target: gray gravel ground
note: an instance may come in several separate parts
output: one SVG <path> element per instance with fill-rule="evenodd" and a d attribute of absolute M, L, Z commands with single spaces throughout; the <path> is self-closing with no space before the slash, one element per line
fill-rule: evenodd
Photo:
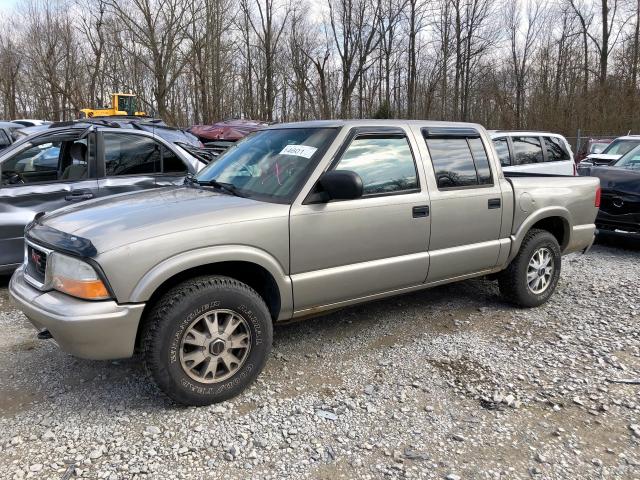
<path fill-rule="evenodd" d="M 348 309 L 323 317 L 276 329 L 272 356 L 264 373 L 245 395 L 223 404 L 200 408 L 180 408 L 159 395 L 146 380 L 138 358 L 116 362 L 94 362 L 75 359 L 59 351 L 53 342 L 38 341 L 26 319 L 9 305 L 5 279 L 0 292 L 0 478 L 9 478 L 249 478 L 481 478 L 538 478 L 597 479 L 640 478 L 640 385 L 616 383 L 624 379 L 640 379 L 640 246 L 633 244 L 620 248 L 612 244 L 595 246 L 588 256 L 565 256 L 559 289 L 545 307 L 521 311 L 502 303 L 492 281 L 474 280 Z"/>

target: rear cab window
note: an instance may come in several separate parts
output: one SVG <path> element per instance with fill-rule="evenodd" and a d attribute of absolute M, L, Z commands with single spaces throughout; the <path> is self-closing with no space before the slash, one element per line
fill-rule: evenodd
<path fill-rule="evenodd" d="M 439 129 L 423 129 L 422 133 L 427 146 L 436 178 L 437 184 L 439 190 L 462 188 L 476 188 L 493 185 L 493 179 L 486 150 L 478 133 L 472 129 Z"/>

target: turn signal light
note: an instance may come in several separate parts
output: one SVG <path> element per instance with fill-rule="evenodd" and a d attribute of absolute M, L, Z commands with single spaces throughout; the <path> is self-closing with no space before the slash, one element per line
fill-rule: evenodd
<path fill-rule="evenodd" d="M 598 187 L 596 191 L 595 200 L 595 207 L 599 208 L 601 203 L 601 187 Z"/>
<path fill-rule="evenodd" d="M 77 280 L 54 275 L 52 285 L 57 290 L 79 298 L 91 300 L 97 300 L 109 298 L 109 293 L 101 280 Z"/>

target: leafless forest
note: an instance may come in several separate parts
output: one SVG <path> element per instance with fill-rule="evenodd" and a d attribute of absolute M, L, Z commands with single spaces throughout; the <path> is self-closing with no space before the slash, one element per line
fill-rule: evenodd
<path fill-rule="evenodd" d="M 543 128 L 574 135 L 577 130 L 614 133 L 640 130 L 638 77 L 640 32 L 640 0 L 318 0 L 314 2 L 279 0 L 24 0 L 0 20 L 0 103 L 4 118 L 31 117 L 58 120 L 74 118 L 79 109 L 107 102 L 111 91 L 137 92 L 146 111 L 182 126 L 240 117 L 277 121 L 346 117 L 396 117 L 477 121 L 491 128 Z"/>

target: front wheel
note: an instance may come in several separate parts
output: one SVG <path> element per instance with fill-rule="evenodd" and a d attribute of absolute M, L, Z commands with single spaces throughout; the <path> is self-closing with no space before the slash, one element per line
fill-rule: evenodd
<path fill-rule="evenodd" d="M 543 304 L 549 299 L 555 290 L 559 279 L 561 268 L 561 253 L 559 245 L 555 237 L 549 231 L 534 229 L 527 233 L 517 254 L 505 271 L 501 272 L 498 279 L 501 293 L 510 302 L 522 307 L 535 307 Z"/>
<path fill-rule="evenodd" d="M 222 401 L 234 397 L 248 387 L 263 369 L 270 351 L 272 339 L 272 324 L 269 312 L 262 298 L 250 287 L 232 278 L 220 276 L 198 278 L 182 283 L 165 294 L 150 313 L 143 334 L 143 350 L 146 369 L 151 378 L 165 394 L 177 402 L 188 405 L 205 405 Z"/>

